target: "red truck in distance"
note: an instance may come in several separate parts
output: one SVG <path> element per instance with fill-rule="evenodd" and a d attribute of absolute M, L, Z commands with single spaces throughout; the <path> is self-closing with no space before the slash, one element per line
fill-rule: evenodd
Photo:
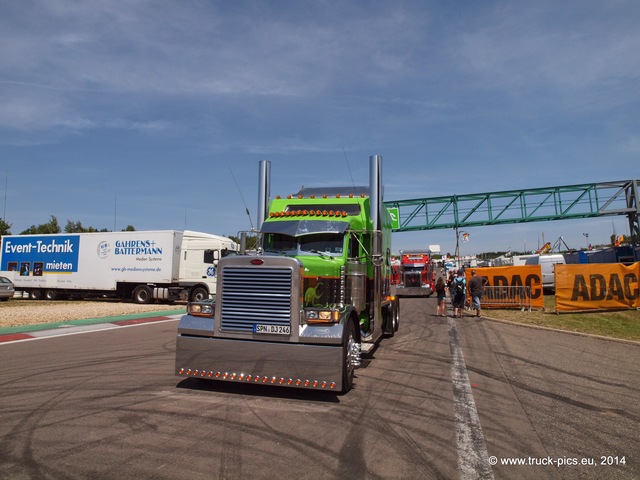
<path fill-rule="evenodd" d="M 398 268 L 397 283 L 396 291 L 398 296 L 429 296 L 434 292 L 435 276 L 435 268 L 431 256 L 431 252 L 419 251 L 400 251 L 400 264 Z"/>

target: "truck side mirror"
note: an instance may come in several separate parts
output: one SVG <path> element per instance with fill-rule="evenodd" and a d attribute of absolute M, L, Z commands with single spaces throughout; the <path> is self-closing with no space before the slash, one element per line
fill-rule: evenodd
<path fill-rule="evenodd" d="M 220 251 L 218 250 L 206 249 L 204 252 L 204 263 L 213 264 L 217 264 L 217 262 L 220 258 Z"/>

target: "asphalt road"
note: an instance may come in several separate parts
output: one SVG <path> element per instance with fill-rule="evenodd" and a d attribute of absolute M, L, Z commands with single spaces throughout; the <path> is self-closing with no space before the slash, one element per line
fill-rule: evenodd
<path fill-rule="evenodd" d="M 176 321 L 9 343 L 0 343 L 0 479 L 283 479 L 576 478 L 640 479 L 640 384 L 640 346 L 504 324 L 470 317 L 459 319 L 433 317 L 436 299 L 402 298 L 400 331 L 392 338 L 386 338 L 358 372 L 354 389 L 347 395 L 176 378 L 173 374 Z"/>

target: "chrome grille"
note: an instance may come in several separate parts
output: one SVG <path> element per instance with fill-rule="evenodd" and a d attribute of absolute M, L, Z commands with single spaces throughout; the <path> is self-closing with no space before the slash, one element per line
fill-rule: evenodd
<path fill-rule="evenodd" d="M 228 266 L 222 270 L 222 290 L 219 294 L 219 301 L 221 317 L 220 327 L 222 331 L 252 332 L 255 324 L 280 325 L 290 325 L 291 311 L 292 268 L 277 269 L 273 268 L 245 268 Z"/>

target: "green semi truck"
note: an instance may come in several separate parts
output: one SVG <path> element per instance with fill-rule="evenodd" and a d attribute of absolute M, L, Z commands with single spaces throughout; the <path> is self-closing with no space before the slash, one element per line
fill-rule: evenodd
<path fill-rule="evenodd" d="M 294 195 L 270 199 L 270 162 L 260 162 L 258 230 L 260 242 L 257 254 L 241 254 L 221 259 L 218 265 L 217 294 L 215 300 L 190 303 L 178 326 L 176 349 L 176 375 L 224 381 L 346 392 L 352 388 L 355 369 L 361 365 L 361 353 L 370 351 L 384 335 L 392 336 L 397 330 L 399 323 L 399 303 L 391 281 L 391 219 L 382 201 L 382 157 L 370 156 L 369 186 L 362 187 L 304 188 Z"/>

